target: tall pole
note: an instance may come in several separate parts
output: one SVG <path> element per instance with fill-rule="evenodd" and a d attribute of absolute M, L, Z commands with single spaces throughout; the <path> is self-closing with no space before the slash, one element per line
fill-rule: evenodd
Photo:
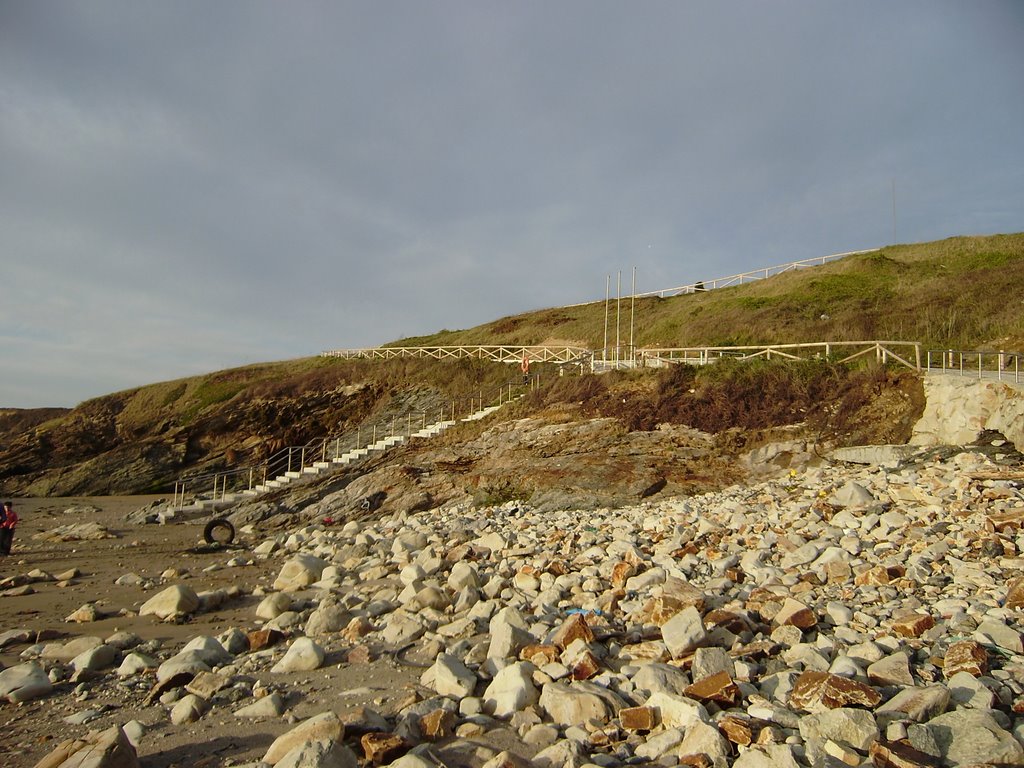
<path fill-rule="evenodd" d="M 620 356 L 620 338 L 621 298 L 621 270 L 619 270 L 617 274 L 617 302 L 615 352 L 614 358 L 616 363 L 616 368 L 618 368 L 618 363 Z"/>
<path fill-rule="evenodd" d="M 636 283 L 636 266 L 634 265 L 632 272 L 631 306 L 630 311 L 630 332 L 629 336 L 630 356 L 631 364 L 635 366 L 634 328 L 635 305 Z"/>
<path fill-rule="evenodd" d="M 605 312 L 604 335 L 604 344 L 602 354 L 602 361 L 607 361 L 608 339 L 609 305 L 610 299 L 610 272 L 606 277 L 606 295 Z"/>

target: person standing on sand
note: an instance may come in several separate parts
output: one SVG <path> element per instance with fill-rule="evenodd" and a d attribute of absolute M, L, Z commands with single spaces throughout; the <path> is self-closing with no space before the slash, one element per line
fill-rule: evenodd
<path fill-rule="evenodd" d="M 3 503 L 2 513 L 0 513 L 0 555 L 9 555 L 10 553 L 16 526 L 19 518 L 13 508 L 12 502 L 8 501 Z"/>

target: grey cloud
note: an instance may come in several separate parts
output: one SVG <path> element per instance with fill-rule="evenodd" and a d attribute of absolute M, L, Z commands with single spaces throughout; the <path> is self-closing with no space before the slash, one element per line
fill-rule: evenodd
<path fill-rule="evenodd" d="M 890 184 L 897 179 L 900 240 L 921 240 L 968 232 L 1020 230 L 1024 215 L 1023 11 L 1017 2 L 818 3 L 616 2 L 174 3 L 96 1 L 0 4 L 0 245 L 7 296 L 0 304 L 0 354 L 13 371 L 0 386 L 0 405 L 67 404 L 125 386 L 253 361 L 312 354 L 326 347 L 377 344 L 399 336 L 467 326 L 527 309 L 603 296 L 605 275 L 636 265 L 642 291 L 797 259 L 886 243 L 892 236 Z"/>

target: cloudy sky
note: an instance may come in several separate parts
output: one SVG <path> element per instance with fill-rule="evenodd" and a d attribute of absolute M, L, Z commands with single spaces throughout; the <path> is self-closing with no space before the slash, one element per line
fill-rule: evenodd
<path fill-rule="evenodd" d="M 376 345 L 403 336 L 466 327 L 530 309 L 603 298 L 606 275 L 637 268 L 638 290 L 655 290 L 794 260 L 892 243 L 894 180 L 898 242 L 1024 229 L 1024 4 L 1018 0 L 704 1 L 509 0 L 316 2 L 0 0 L 0 407 L 66 406 L 123 388 L 255 362 L 296 358 L 330 348 Z"/>

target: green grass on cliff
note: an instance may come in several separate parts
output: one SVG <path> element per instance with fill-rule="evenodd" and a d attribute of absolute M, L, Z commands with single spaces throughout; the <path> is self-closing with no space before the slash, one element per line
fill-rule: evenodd
<path fill-rule="evenodd" d="M 919 341 L 929 348 L 977 349 L 982 348 L 1024 349 L 1024 233 L 1002 235 L 952 238 L 937 242 L 894 246 L 738 286 L 676 297 L 637 299 L 635 307 L 635 340 L 639 347 L 727 346 L 748 344 L 873 340 Z M 575 343 L 599 350 L 603 343 L 605 315 L 603 300 L 580 306 L 548 309 L 507 317 L 467 330 L 447 331 L 395 341 L 394 346 L 418 345 Z"/>

